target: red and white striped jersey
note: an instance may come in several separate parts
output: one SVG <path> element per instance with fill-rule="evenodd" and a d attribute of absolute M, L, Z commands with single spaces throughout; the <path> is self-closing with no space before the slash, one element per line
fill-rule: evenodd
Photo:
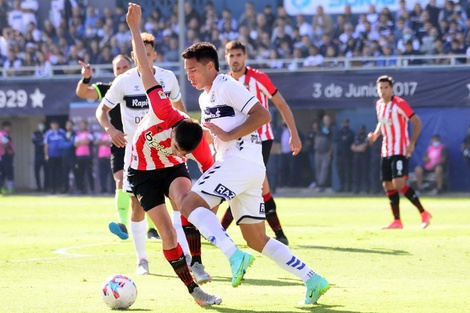
<path fill-rule="evenodd" d="M 132 150 L 130 163 L 130 167 L 136 170 L 146 171 L 171 167 L 181 164 L 186 162 L 186 158 L 173 155 L 171 147 L 171 130 L 181 121 L 189 116 L 173 108 L 167 96 L 161 86 L 157 85 L 148 90 L 147 93 L 149 100 L 149 112 L 142 120 L 138 126 L 134 135 L 132 143 Z M 204 171 L 211 167 L 213 163 L 211 151 L 208 144 L 204 138 L 192 153 L 195 159 L 199 164 L 200 168 Z"/>
<path fill-rule="evenodd" d="M 405 155 L 406 148 L 409 144 L 409 137 L 408 124 L 409 120 L 415 113 L 408 103 L 403 99 L 393 95 L 390 102 L 386 103 L 380 98 L 376 103 L 376 109 L 378 122 L 380 123 L 381 131 L 383 138 L 381 152 L 381 157 L 387 157 L 395 155 Z"/>
<path fill-rule="evenodd" d="M 266 73 L 256 69 L 247 66 L 246 69 L 245 74 L 238 78 L 238 81 L 243 83 L 246 88 L 252 93 L 265 108 L 269 110 L 268 105 L 269 105 L 269 101 L 272 97 L 278 90 Z M 270 123 L 268 123 L 259 128 L 258 132 L 262 141 L 270 140 L 274 139 L 272 128 Z M 230 71 L 227 75 L 233 75 Z"/>

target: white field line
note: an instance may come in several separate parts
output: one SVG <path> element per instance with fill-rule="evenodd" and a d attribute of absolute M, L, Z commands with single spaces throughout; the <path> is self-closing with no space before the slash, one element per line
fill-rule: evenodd
<path fill-rule="evenodd" d="M 72 253 L 71 250 L 77 250 L 89 247 L 101 246 L 105 245 L 116 244 L 116 242 L 106 242 L 102 243 L 89 244 L 74 246 L 61 248 L 54 250 L 52 253 L 62 255 L 57 257 L 37 258 L 33 258 L 13 260 L 8 261 L 4 260 L 0 260 L 0 264 L 3 263 L 22 263 L 26 262 L 47 261 L 58 260 L 62 259 L 73 258 L 87 258 L 102 257 L 102 254 L 88 254 Z M 108 254 L 114 256 L 125 255 L 123 252 L 119 254 Z"/>

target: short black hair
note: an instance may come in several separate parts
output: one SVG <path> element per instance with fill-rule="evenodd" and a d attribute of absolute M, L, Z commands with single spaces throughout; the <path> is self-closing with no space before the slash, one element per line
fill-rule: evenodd
<path fill-rule="evenodd" d="M 381 82 L 387 82 L 391 85 L 389 86 L 393 86 L 394 81 L 393 77 L 387 75 L 383 75 L 379 77 L 378 77 L 376 82 L 377 84 Z"/>
<path fill-rule="evenodd" d="M 202 127 L 196 120 L 191 118 L 186 118 L 188 119 L 184 119 L 177 124 L 175 128 L 175 139 L 178 144 L 179 148 L 188 153 L 192 152 L 199 144 L 202 139 L 203 133 Z"/>
<path fill-rule="evenodd" d="M 215 67 L 216 71 L 219 72 L 219 63 L 217 50 L 213 44 L 208 42 L 198 42 L 185 49 L 181 55 L 183 59 L 190 59 L 195 58 L 199 62 L 205 65 L 209 62 L 213 62 Z"/>
<path fill-rule="evenodd" d="M 225 46 L 226 55 L 230 50 L 234 49 L 238 49 L 242 50 L 243 54 L 246 54 L 246 46 L 241 42 L 237 40 L 231 40 L 233 41 L 229 41 Z"/>

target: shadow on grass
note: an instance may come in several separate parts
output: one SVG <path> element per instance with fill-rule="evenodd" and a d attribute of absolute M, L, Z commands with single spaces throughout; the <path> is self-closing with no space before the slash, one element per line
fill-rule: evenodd
<path fill-rule="evenodd" d="M 345 306 L 339 305 L 325 305 L 319 304 L 308 306 L 303 306 L 295 307 L 290 310 L 283 309 L 282 311 L 268 310 L 246 309 L 242 309 L 230 308 L 224 307 L 222 302 L 222 306 L 211 306 L 205 307 L 205 309 L 219 312 L 224 313 L 249 313 L 247 312 L 254 313 L 294 313 L 303 312 L 326 313 L 368 313 L 363 311 L 351 311 L 341 309 Z"/>
<path fill-rule="evenodd" d="M 319 246 L 301 245 L 303 246 L 298 246 L 299 248 L 312 249 L 316 249 L 327 250 L 344 252 L 363 253 L 381 254 L 390 255 L 410 255 L 410 253 L 409 252 L 404 250 L 386 249 L 381 248 L 373 249 L 352 248 L 346 247 L 337 247 L 323 246 Z"/>
<path fill-rule="evenodd" d="M 247 286 L 301 286 L 302 282 L 299 280 L 290 279 L 286 278 L 281 279 L 273 277 L 273 279 L 251 279 L 248 277 L 243 279 L 242 285 Z M 217 276 L 212 276 L 212 281 L 215 282 L 225 283 L 230 286 L 231 282 L 231 277 Z M 166 278 L 175 278 L 174 275 L 150 274 L 148 275 L 150 276 Z"/>

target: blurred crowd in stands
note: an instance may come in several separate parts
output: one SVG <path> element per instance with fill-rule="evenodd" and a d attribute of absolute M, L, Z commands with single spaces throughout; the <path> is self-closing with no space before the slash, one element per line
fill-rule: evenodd
<path fill-rule="evenodd" d="M 342 66 L 336 57 L 367 57 L 367 61 L 357 60 L 353 66 L 365 67 L 393 66 L 396 62 L 395 56 L 438 56 L 456 54 L 467 56 L 458 59 L 458 63 L 470 63 L 470 14 L 467 0 L 446 0 L 443 7 L 437 7 L 434 0 L 429 0 L 425 6 L 417 3 L 408 11 L 405 0 L 400 0 L 400 9 L 392 13 L 386 6 L 378 10 L 371 4 L 367 13 L 357 14 L 346 4 L 343 14 L 329 15 L 319 5 L 314 16 L 289 16 L 283 6 L 273 7 L 269 5 L 258 11 L 252 1 L 246 1 L 244 13 L 235 17 L 229 9 L 225 9 L 220 13 L 216 11 L 212 2 L 208 0 L 203 7 L 196 8 L 188 1 L 184 3 L 185 19 L 185 46 L 198 41 L 209 41 L 219 48 L 222 59 L 225 42 L 235 39 L 242 41 L 249 47 L 249 57 L 265 68 L 286 68 L 292 71 L 302 67 L 333 67 Z M 52 65 L 77 65 L 78 60 L 93 64 L 109 64 L 116 54 L 129 54 L 131 49 L 131 35 L 125 21 L 126 7 L 97 9 L 90 0 L 86 6 L 81 0 L 52 0 L 48 20 L 39 20 L 37 12 L 39 5 L 37 0 L 0 0 L 0 65 L 7 70 L 7 75 L 34 75 L 40 77 L 49 76 L 52 71 L 56 74 L 79 74 L 80 68 L 69 69 Z M 176 2 L 172 11 L 164 14 L 157 7 L 150 10 L 145 10 L 142 29 L 155 35 L 159 62 L 179 62 L 178 41 L 179 27 Z M 410 58 L 410 64 L 447 64 L 450 59 L 442 58 L 434 59 Z M 18 71 L 22 67 L 27 67 L 31 70 Z"/>

